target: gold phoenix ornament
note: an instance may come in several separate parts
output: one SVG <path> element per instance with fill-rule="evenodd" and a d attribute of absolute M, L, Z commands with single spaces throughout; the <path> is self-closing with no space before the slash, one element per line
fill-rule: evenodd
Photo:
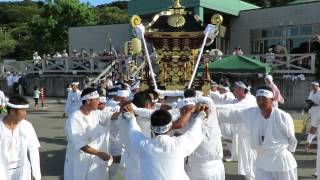
<path fill-rule="evenodd" d="M 133 15 L 131 18 L 130 22 L 131 22 L 132 27 L 134 27 L 134 28 L 141 24 L 141 18 L 137 15 Z"/>

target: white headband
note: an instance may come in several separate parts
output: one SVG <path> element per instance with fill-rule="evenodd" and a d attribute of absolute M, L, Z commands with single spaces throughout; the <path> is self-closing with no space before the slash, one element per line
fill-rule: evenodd
<path fill-rule="evenodd" d="M 17 105 L 13 104 L 9 102 L 5 102 L 8 107 L 15 109 L 28 109 L 29 108 L 29 104 Z"/>
<path fill-rule="evenodd" d="M 79 84 L 79 82 L 72 82 L 71 85 L 75 85 L 78 86 Z"/>
<path fill-rule="evenodd" d="M 99 98 L 100 97 L 98 92 L 97 91 L 93 91 L 95 92 L 92 92 L 82 97 L 81 96 L 81 100 L 86 100 Z"/>
<path fill-rule="evenodd" d="M 319 83 L 315 81 L 311 82 L 312 86 L 313 85 L 319 86 Z"/>
<path fill-rule="evenodd" d="M 217 86 L 221 89 L 224 89 L 226 91 L 230 91 L 229 87 L 226 87 L 220 84 L 220 85 Z"/>
<path fill-rule="evenodd" d="M 116 96 L 117 95 L 117 91 L 111 91 L 113 92 L 108 92 L 108 95 L 111 96 Z"/>
<path fill-rule="evenodd" d="M 163 134 L 169 131 L 172 125 L 172 122 L 168 123 L 167 125 L 161 126 L 153 126 L 151 125 L 150 127 L 152 132 L 158 134 Z"/>
<path fill-rule="evenodd" d="M 248 89 L 248 87 L 241 81 L 236 81 L 235 84 L 237 86 L 244 89 Z"/>
<path fill-rule="evenodd" d="M 193 99 L 189 98 L 185 98 L 183 99 L 178 101 L 177 104 L 177 108 L 179 109 L 185 107 L 183 106 L 191 105 L 195 105 L 195 101 L 194 103 Z"/>
<path fill-rule="evenodd" d="M 268 98 L 273 98 L 273 92 L 270 91 L 265 89 L 259 89 L 258 91 L 257 89 L 256 96 L 256 97 L 261 96 Z"/>
<path fill-rule="evenodd" d="M 102 103 L 106 103 L 107 101 L 106 97 L 103 96 L 99 98 L 100 102 Z"/>
<path fill-rule="evenodd" d="M 117 92 L 117 96 L 122 97 L 127 97 L 125 98 L 129 97 L 130 93 L 128 90 L 118 90 Z"/>

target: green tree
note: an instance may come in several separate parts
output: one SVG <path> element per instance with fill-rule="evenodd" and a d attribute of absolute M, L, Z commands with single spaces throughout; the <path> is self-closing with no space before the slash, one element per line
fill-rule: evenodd
<path fill-rule="evenodd" d="M 0 59 L 1 59 L 7 55 L 8 53 L 13 52 L 16 45 L 16 41 L 13 39 L 9 33 L 6 33 L 0 32 Z"/>
<path fill-rule="evenodd" d="M 105 7 L 98 10 L 99 21 L 98 24 L 102 24 L 100 25 L 107 24 L 116 24 L 127 23 L 129 22 L 129 18 L 128 14 L 126 10 L 123 10 L 117 7 Z"/>
<path fill-rule="evenodd" d="M 48 53 L 53 53 L 56 51 L 60 51 L 68 48 L 68 28 L 71 27 L 93 25 L 97 24 L 97 18 L 96 11 L 87 4 L 80 3 L 79 0 L 55 0 L 53 3 L 49 2 L 44 6 L 44 9 L 41 14 L 33 17 L 31 22 L 29 25 L 31 29 L 33 42 L 34 41 L 38 43 L 34 45 L 34 49 L 41 53 L 42 52 Z"/>

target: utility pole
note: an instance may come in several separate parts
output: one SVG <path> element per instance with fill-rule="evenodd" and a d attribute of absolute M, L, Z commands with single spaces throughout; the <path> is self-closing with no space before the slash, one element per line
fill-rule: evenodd
<path fill-rule="evenodd" d="M 111 55 L 112 51 L 112 40 L 110 34 L 111 33 L 108 33 L 109 47 L 109 52 Z"/>

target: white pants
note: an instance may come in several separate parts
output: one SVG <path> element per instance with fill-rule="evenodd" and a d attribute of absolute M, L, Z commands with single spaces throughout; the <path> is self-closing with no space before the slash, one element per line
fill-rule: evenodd
<path fill-rule="evenodd" d="M 297 172 L 297 168 L 294 168 L 288 171 L 284 172 L 274 172 L 266 171 L 262 169 L 258 168 L 256 168 L 256 174 L 255 172 L 256 180 L 298 180 Z"/>
<path fill-rule="evenodd" d="M 225 171 L 224 166 L 222 160 L 216 160 L 208 162 L 208 165 L 196 165 L 191 163 L 193 162 L 188 162 L 191 164 L 187 164 L 186 167 L 186 171 L 190 179 L 191 180 L 225 180 Z"/>

